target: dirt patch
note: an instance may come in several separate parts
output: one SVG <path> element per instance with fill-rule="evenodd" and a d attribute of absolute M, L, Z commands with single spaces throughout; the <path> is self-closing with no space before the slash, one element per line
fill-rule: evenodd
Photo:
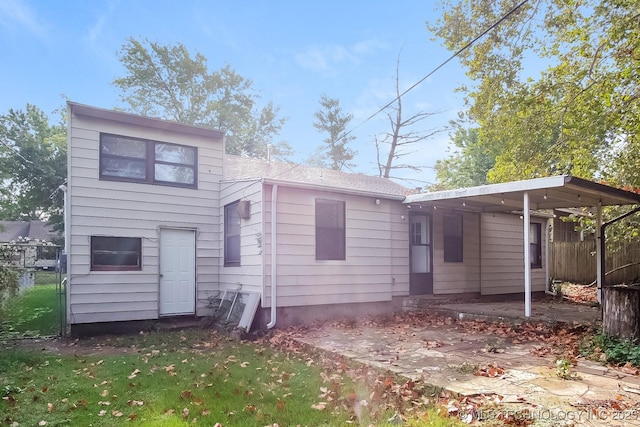
<path fill-rule="evenodd" d="M 4 341 L 4 349 L 15 349 L 27 351 L 44 352 L 60 355 L 76 355 L 80 356 L 95 355 L 112 355 L 137 353 L 140 350 L 136 348 L 110 346 L 94 340 L 91 342 L 84 341 L 77 339 L 53 338 L 27 338 Z"/>

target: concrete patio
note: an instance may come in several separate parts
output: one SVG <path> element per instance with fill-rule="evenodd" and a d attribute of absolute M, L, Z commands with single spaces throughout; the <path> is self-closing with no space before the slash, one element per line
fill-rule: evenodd
<path fill-rule="evenodd" d="M 464 325 L 467 320 L 523 322 L 524 308 L 515 301 L 505 302 L 432 304 L 421 309 L 433 313 L 446 314 L 437 323 L 416 321 L 398 322 L 382 326 L 368 322 L 325 325 L 311 330 L 297 338 L 302 343 L 345 356 L 359 362 L 437 387 L 458 395 L 480 397 L 493 406 L 476 415 L 478 419 L 486 421 L 493 419 L 502 411 L 529 411 L 526 416 L 536 420 L 535 425 L 609 425 L 640 426 L 640 376 L 580 358 L 571 369 L 574 380 L 563 379 L 556 375 L 556 358 L 543 342 L 518 343 L 476 328 L 465 330 Z M 588 324 L 599 321 L 600 313 L 598 308 L 552 301 L 538 302 L 533 305 L 533 318 L 551 326 L 557 322 Z M 480 369 L 498 368 L 499 374 L 487 376 L 473 375 Z M 412 319 L 411 314 L 405 314 L 405 319 Z"/>

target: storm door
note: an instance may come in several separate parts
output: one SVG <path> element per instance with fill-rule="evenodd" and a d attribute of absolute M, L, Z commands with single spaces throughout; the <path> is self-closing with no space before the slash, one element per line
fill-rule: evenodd
<path fill-rule="evenodd" d="M 409 230 L 410 252 L 410 295 L 418 295 L 433 294 L 432 254 L 432 241 L 431 216 L 425 213 L 410 213 L 410 226 Z"/>

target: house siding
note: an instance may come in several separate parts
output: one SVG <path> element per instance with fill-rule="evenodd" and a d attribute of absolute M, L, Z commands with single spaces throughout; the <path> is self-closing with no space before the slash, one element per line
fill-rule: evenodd
<path fill-rule="evenodd" d="M 463 262 L 444 262 L 444 246 L 443 217 L 445 213 L 451 213 L 451 210 L 435 209 L 432 214 L 433 238 L 433 294 L 467 293 L 480 292 L 480 238 L 479 229 L 480 221 L 479 214 L 470 212 L 453 212 L 462 215 L 462 222 Z"/>
<path fill-rule="evenodd" d="M 482 254 L 481 294 L 488 295 L 524 292 L 524 253 L 523 222 L 518 215 L 506 214 L 483 214 L 481 218 Z M 546 263 L 545 254 L 547 250 L 547 243 L 545 237 L 545 231 L 546 219 L 531 217 L 531 223 L 542 223 L 542 268 L 531 268 L 531 287 L 533 292 L 544 291 L 546 286 Z"/>
<path fill-rule="evenodd" d="M 240 266 L 224 267 L 224 255 L 220 260 L 220 290 L 235 289 L 240 285 L 243 291 L 258 292 L 263 292 L 263 281 L 262 266 L 263 258 L 262 254 L 264 245 L 262 223 L 263 218 L 262 205 L 262 182 L 258 180 L 252 181 L 222 182 L 221 187 L 220 217 L 222 222 L 224 217 L 224 206 L 230 203 L 241 200 L 249 201 L 251 205 L 250 210 L 250 219 L 241 219 L 240 232 Z M 224 224 L 222 224 L 219 243 L 222 253 L 224 248 Z"/>
<path fill-rule="evenodd" d="M 206 296 L 218 287 L 220 249 L 219 251 L 219 184 L 222 173 L 223 139 L 194 135 L 83 116 L 74 115 L 71 107 L 69 113 L 68 160 L 68 276 L 67 314 L 70 324 L 158 318 L 159 294 L 159 246 L 160 228 L 180 228 L 196 230 L 196 299 L 198 313 L 206 304 Z M 99 180 L 99 139 L 102 132 L 198 147 L 198 176 L 197 189 L 124 182 Z M 142 239 L 142 271 L 120 272 L 90 271 L 90 236 L 102 236 L 133 237 Z"/>
<path fill-rule="evenodd" d="M 360 303 L 391 301 L 393 294 L 404 295 L 408 294 L 408 240 L 407 223 L 402 219 L 406 209 L 400 202 L 382 199 L 380 204 L 376 206 L 374 197 L 357 196 L 279 186 L 277 197 L 277 307 L 291 306 Z M 345 201 L 346 260 L 316 260 L 315 233 L 315 202 L 317 198 Z M 271 307 L 271 186 L 265 186 L 264 197 L 264 210 L 265 236 L 263 247 L 265 270 L 265 290 L 263 296 L 263 307 Z"/>

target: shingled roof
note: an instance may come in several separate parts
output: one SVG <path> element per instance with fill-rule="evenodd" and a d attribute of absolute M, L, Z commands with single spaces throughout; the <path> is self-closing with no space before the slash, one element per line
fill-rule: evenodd
<path fill-rule="evenodd" d="M 55 234 L 50 226 L 41 221 L 35 220 L 33 221 L 0 221 L 0 242 L 9 242 L 13 240 L 17 240 L 20 237 L 25 238 L 27 237 L 31 240 L 51 241 Z"/>
<path fill-rule="evenodd" d="M 271 161 L 230 155 L 226 155 L 224 161 L 224 180 L 263 179 L 298 184 L 303 184 L 333 189 L 337 191 L 353 191 L 398 197 L 410 193 L 409 189 L 388 179 L 356 173 L 351 173 L 321 168 L 305 166 L 299 164 L 275 161 Z"/>

